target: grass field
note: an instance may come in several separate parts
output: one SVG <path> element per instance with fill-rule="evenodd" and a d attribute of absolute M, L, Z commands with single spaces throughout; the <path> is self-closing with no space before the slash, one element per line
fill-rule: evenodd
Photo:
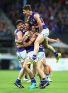
<path fill-rule="evenodd" d="M 32 89 L 28 89 L 28 85 L 30 85 L 30 83 L 24 82 L 22 80 L 23 85 L 24 83 L 25 88 L 21 89 L 20 89 L 15 86 L 14 87 L 14 83 L 17 77 L 18 73 L 18 71 L 6 71 L 2 70 L 4 71 L 0 71 L 0 93 L 68 93 L 68 72 L 67 71 L 59 72 L 53 72 L 52 74 L 52 78 L 53 82 L 51 82 L 49 86 L 44 89 L 38 89 L 40 88 Z M 39 83 L 39 79 L 37 77 L 37 85 Z"/>

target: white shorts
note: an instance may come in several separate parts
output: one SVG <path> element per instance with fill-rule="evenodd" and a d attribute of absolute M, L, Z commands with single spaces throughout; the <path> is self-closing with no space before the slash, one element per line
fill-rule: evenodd
<path fill-rule="evenodd" d="M 35 60 L 40 61 L 45 57 L 45 53 L 43 52 L 38 52 L 37 57 L 38 58 Z M 27 58 L 31 60 L 29 61 L 32 61 L 32 57 L 34 53 L 34 51 L 32 51 L 27 54 Z"/>
<path fill-rule="evenodd" d="M 47 28 L 45 29 L 43 29 L 41 33 L 43 35 L 45 39 L 48 38 L 49 33 L 49 29 Z"/>
<path fill-rule="evenodd" d="M 27 58 L 30 59 L 32 62 L 32 57 L 34 53 L 34 51 L 30 51 L 29 53 L 28 51 Z"/>
<path fill-rule="evenodd" d="M 16 53 L 19 61 L 20 63 L 24 62 L 24 61 L 27 57 L 27 53 L 25 49 L 24 51 L 20 52 L 18 52 Z"/>
<path fill-rule="evenodd" d="M 43 52 L 38 52 L 37 58 L 39 62 L 40 61 L 44 58 L 45 58 L 45 53 Z"/>

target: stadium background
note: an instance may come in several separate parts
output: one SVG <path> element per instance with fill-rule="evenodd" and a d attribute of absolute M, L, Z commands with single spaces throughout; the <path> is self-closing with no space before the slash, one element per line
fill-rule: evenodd
<path fill-rule="evenodd" d="M 22 7 L 26 4 L 30 4 L 32 5 L 32 9 L 39 12 L 43 17 L 45 22 L 47 22 L 50 30 L 50 34 L 49 37 L 54 38 L 59 38 L 61 41 L 57 43 L 53 43 L 52 46 L 53 46 L 57 49 L 56 50 L 62 53 L 62 58 L 68 58 L 68 10 L 67 12 L 68 1 L 66 0 L 13 0 L 15 1 L 11 0 L 2 0 L 0 3 L 0 69 L 12 69 L 19 68 L 18 61 L 19 60 L 16 60 L 15 44 L 14 39 L 14 31 L 16 27 L 15 28 L 15 23 L 17 19 L 21 19 L 24 20 L 24 17 L 22 13 Z M 46 50 L 46 57 L 49 58 L 53 58 L 53 54 L 50 51 Z M 68 60 L 68 59 L 66 59 L 66 65 Z M 64 59 L 63 60 L 64 62 Z M 62 65 L 62 62 L 61 63 Z"/>
<path fill-rule="evenodd" d="M 50 93 L 68 93 L 68 0 L 0 0 L 0 93 L 28 93 L 26 92 L 31 93 Z M 52 78 L 53 82 L 47 87 L 45 89 L 41 90 L 39 88 L 32 90 L 30 90 L 27 88 L 29 84 L 25 82 L 24 83 L 25 87 L 22 91 L 22 89 L 15 88 L 17 87 L 13 84 L 16 79 L 17 78 L 20 67 L 20 66 L 17 59 L 16 54 L 14 38 L 14 31 L 16 27 L 15 26 L 15 22 L 16 20 L 22 18 L 20 19 L 24 20 L 24 16 L 22 14 L 22 7 L 26 4 L 30 4 L 32 5 L 32 9 L 39 12 L 43 17 L 44 19 L 48 24 L 50 31 L 50 36 L 48 37 L 55 38 L 59 38 L 60 40 L 60 42 L 55 43 L 51 43 L 51 45 L 55 47 L 57 51 L 61 52 L 62 53 L 62 57 L 59 61 L 59 63 L 56 63 L 53 54 L 48 50 L 46 50 L 46 53 L 47 63 L 50 64 L 53 70 L 52 74 Z M 39 84 L 39 80 L 37 76 L 37 81 Z"/>

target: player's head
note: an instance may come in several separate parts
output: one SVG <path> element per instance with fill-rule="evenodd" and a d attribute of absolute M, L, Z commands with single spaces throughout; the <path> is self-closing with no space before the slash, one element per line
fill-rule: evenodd
<path fill-rule="evenodd" d="M 24 26 L 24 24 L 23 20 L 20 19 L 16 21 L 16 25 L 17 29 L 22 30 L 23 30 Z"/>
<path fill-rule="evenodd" d="M 30 11 L 32 11 L 31 6 L 32 5 L 25 5 L 23 8 L 23 13 L 25 16 L 29 16 L 30 15 Z"/>

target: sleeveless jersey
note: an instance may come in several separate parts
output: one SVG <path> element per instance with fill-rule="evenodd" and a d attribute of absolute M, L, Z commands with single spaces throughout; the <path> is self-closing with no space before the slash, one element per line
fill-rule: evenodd
<path fill-rule="evenodd" d="M 31 28 L 33 26 L 38 26 L 37 22 L 34 17 L 35 14 L 38 14 L 36 12 L 32 12 L 32 15 L 29 17 L 28 22 Z M 42 23 L 43 23 L 42 28 L 45 29 L 48 27 L 47 24 L 44 23 L 42 16 L 40 16 L 40 19 Z M 38 30 L 40 29 L 38 28 L 37 28 Z"/>
<path fill-rule="evenodd" d="M 17 43 L 16 45 L 16 51 L 20 52 L 25 50 L 25 48 L 21 47 L 17 47 Z M 15 32 L 15 44 L 18 39 L 17 33 L 19 32 L 19 29 L 16 29 Z M 24 29 L 22 32 L 21 30 L 22 33 L 22 37 L 25 33 Z M 18 46 L 22 46 L 22 42 L 18 43 L 20 45 Z"/>

